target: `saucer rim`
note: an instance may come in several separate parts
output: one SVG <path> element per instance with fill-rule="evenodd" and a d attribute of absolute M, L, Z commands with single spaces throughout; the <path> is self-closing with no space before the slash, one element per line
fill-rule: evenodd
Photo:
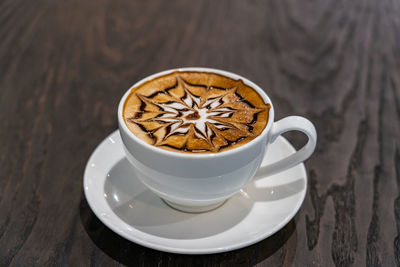
<path fill-rule="evenodd" d="M 303 162 L 291 168 L 299 166 L 305 185 L 303 190 L 296 194 L 301 194 L 298 199 L 296 205 L 282 221 L 263 234 L 255 238 L 250 239 L 246 241 L 239 242 L 221 247 L 215 248 L 180 248 L 159 244 L 141 239 L 137 236 L 128 235 L 122 230 L 118 226 L 119 223 L 113 223 L 113 220 L 117 220 L 124 224 L 127 224 L 116 215 L 112 209 L 108 206 L 114 218 L 109 220 L 102 216 L 101 215 L 101 211 L 96 202 L 91 198 L 88 185 L 88 173 L 90 170 L 89 164 L 95 156 L 100 150 L 116 134 L 122 143 L 118 129 L 111 133 L 101 141 L 93 151 L 86 164 L 83 177 L 83 188 L 85 197 L 89 206 L 98 219 L 108 228 L 120 236 L 134 243 L 148 248 L 170 253 L 194 255 L 211 254 L 221 253 L 235 250 L 250 246 L 267 238 L 279 231 L 293 219 L 300 209 L 305 199 L 307 191 L 307 186 L 308 176 Z M 286 138 L 280 135 L 277 139 L 278 139 L 286 145 L 290 153 L 294 153 L 296 150 Z M 132 228 L 137 232 L 144 236 L 148 236 L 179 242 L 179 240 L 175 239 L 161 237 L 145 233 L 137 229 Z M 224 208 L 223 204 L 220 208 Z M 264 177 L 258 179 L 264 179 Z"/>

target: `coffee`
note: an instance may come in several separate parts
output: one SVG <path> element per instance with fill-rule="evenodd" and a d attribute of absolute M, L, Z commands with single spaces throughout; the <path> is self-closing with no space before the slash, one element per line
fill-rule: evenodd
<path fill-rule="evenodd" d="M 245 84 L 241 80 L 237 80 L 213 73 L 203 72 L 177 71 L 146 82 L 132 89 L 124 104 L 123 111 L 123 118 L 129 130 L 140 139 L 153 146 L 176 152 L 197 153 L 217 153 L 237 147 L 247 143 L 262 133 L 268 122 L 270 104 L 264 102 L 263 98 L 252 88 Z"/>

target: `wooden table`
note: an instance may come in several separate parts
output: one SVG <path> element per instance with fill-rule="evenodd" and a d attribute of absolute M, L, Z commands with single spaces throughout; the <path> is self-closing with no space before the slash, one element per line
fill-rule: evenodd
<path fill-rule="evenodd" d="M 400 263 L 400 2 L 395 0 L 329 1 L 144 1 L 99 0 L 95 1 L 36 1 L 2 0 L 0 7 L 0 266 L 118 266 L 122 265 L 143 266 L 215 266 L 251 265 L 268 266 L 393 266 Z M 274 102 L 278 119 L 293 114 L 307 117 L 314 122 L 318 131 L 319 141 L 315 154 L 306 163 L 309 178 L 307 197 L 300 211 L 288 225 L 271 237 L 250 247 L 222 254 L 194 256 L 169 254 L 142 247 L 123 239 L 103 225 L 90 210 L 83 194 L 82 175 L 87 160 L 94 148 L 110 133 L 117 128 L 116 109 L 122 94 L 136 81 L 150 74 L 166 69 L 184 66 L 205 66 L 223 69 L 243 75 L 263 87 Z M 299 134 L 286 135 L 298 148 L 306 139 Z"/>

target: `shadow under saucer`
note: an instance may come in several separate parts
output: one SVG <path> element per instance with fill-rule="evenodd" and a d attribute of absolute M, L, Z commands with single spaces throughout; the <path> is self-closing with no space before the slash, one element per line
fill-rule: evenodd
<path fill-rule="evenodd" d="M 192 255 L 178 254 L 159 251 L 144 247 L 135 243 L 131 242 L 115 233 L 102 223 L 92 211 L 82 193 L 80 205 L 80 220 L 81 224 L 91 240 L 98 249 L 119 263 L 128 266 L 153 266 L 161 264 L 176 266 L 183 263 L 195 263 L 200 266 L 213 265 L 235 266 L 239 263 L 244 266 L 251 266 L 262 262 L 267 263 L 274 263 L 283 259 L 289 266 L 293 262 L 296 251 L 297 243 L 297 235 L 296 224 L 293 218 L 286 226 L 268 238 L 250 246 L 229 252 L 206 255 Z M 92 261 L 96 261 L 97 258 L 101 258 L 101 253 L 93 251 L 92 256 Z"/>

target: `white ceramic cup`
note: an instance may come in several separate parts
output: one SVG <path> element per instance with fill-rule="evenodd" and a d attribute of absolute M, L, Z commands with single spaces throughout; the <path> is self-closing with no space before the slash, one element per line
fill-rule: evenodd
<path fill-rule="evenodd" d="M 226 71 L 208 68 L 181 68 L 160 72 L 143 79 L 132 86 L 124 95 L 120 101 L 118 109 L 118 116 L 119 128 L 127 158 L 134 167 L 137 177 L 152 191 L 167 202 L 171 206 L 177 209 L 189 212 L 203 212 L 217 207 L 251 181 L 257 171 L 266 176 L 288 169 L 307 159 L 313 152 L 316 145 L 317 137 L 315 128 L 309 120 L 298 116 L 289 116 L 274 123 L 274 108 L 271 101 L 265 92 L 258 86 L 244 77 Z M 175 152 L 162 149 L 151 145 L 136 137 L 128 128 L 123 119 L 123 108 L 125 100 L 130 93 L 131 89 L 147 81 L 174 71 L 192 71 L 216 73 L 236 80 L 240 79 L 246 84 L 256 90 L 266 103 L 270 103 L 269 120 L 265 128 L 261 134 L 249 142 L 233 149 L 217 153 L 208 153 L 196 154 Z M 260 168 L 261 163 L 268 145 L 276 140 L 279 135 L 290 130 L 301 131 L 307 135 L 308 141 L 306 145 L 295 153 L 271 165 Z"/>

